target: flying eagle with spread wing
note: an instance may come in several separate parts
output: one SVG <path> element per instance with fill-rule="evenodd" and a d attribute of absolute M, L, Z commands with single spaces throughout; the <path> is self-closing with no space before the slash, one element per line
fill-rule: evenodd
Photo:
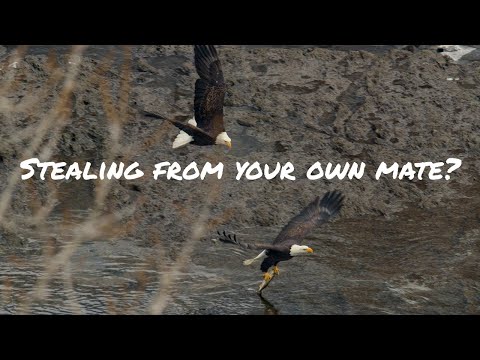
<path fill-rule="evenodd" d="M 232 141 L 225 130 L 224 121 L 224 113 L 223 111 L 226 88 L 220 61 L 215 47 L 211 45 L 194 45 L 194 61 L 197 73 L 200 77 L 196 81 L 195 85 L 194 108 L 194 117 L 186 123 L 174 120 L 167 119 L 162 116 L 150 113 L 144 115 L 159 119 L 167 120 L 181 130 L 172 145 L 173 149 L 182 147 L 188 144 L 200 146 L 223 145 L 232 148 Z"/>
<path fill-rule="evenodd" d="M 263 273 L 263 280 L 259 288 L 258 293 L 265 289 L 273 278 L 279 274 L 278 262 L 289 260 L 296 256 L 312 254 L 314 252 L 311 247 L 304 245 L 300 245 L 301 241 L 313 230 L 338 214 L 343 205 L 344 197 L 341 192 L 333 191 L 325 194 L 322 198 L 318 197 L 311 203 L 299 214 L 292 219 L 281 231 L 272 244 L 250 244 L 237 241 L 236 235 L 230 235 L 218 233 L 220 236 L 219 240 L 223 242 L 237 245 L 247 249 L 259 249 L 263 251 L 255 258 L 244 261 L 244 265 L 248 266 L 259 260 L 263 260 L 259 268 Z"/>

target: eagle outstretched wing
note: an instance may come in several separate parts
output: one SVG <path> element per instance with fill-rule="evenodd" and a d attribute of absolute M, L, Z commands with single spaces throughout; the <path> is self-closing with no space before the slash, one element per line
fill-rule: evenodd
<path fill-rule="evenodd" d="M 203 143 L 207 144 L 214 140 L 211 135 L 206 132 L 205 131 L 187 123 L 183 123 L 179 121 L 166 118 L 165 117 L 151 112 L 143 111 L 142 114 L 146 117 L 148 117 L 156 119 L 165 120 L 169 122 L 178 128 L 196 139 L 197 143 Z"/>
<path fill-rule="evenodd" d="M 221 242 L 230 244 L 237 245 L 245 249 L 264 250 L 271 250 L 283 252 L 289 250 L 289 248 L 282 245 L 267 244 L 255 243 L 246 243 L 240 242 L 237 238 L 235 234 L 227 234 L 224 230 L 223 234 L 218 231 L 219 239 Z"/>
<path fill-rule="evenodd" d="M 195 119 L 197 123 L 197 127 L 212 135 L 214 138 L 219 134 L 225 130 L 223 120 L 223 110 L 226 88 L 219 58 L 215 48 L 211 45 L 197 45 L 194 47 L 195 59 L 195 65 L 197 72 L 200 77 L 196 82 L 195 87 L 195 96 L 194 101 Z"/>
<path fill-rule="evenodd" d="M 298 215 L 293 218 L 282 230 L 273 242 L 273 245 L 281 246 L 279 245 L 288 246 L 294 244 L 299 244 L 301 240 L 311 232 L 316 227 L 326 222 L 337 214 L 343 205 L 344 196 L 339 191 L 327 192 L 322 199 L 318 197 L 311 203 Z"/>

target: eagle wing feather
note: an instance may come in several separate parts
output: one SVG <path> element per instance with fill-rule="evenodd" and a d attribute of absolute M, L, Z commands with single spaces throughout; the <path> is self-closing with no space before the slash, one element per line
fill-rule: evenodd
<path fill-rule="evenodd" d="M 276 238 L 273 243 L 275 245 L 283 244 L 284 246 L 289 245 L 298 244 L 315 228 L 326 222 L 337 214 L 343 205 L 344 196 L 339 191 L 327 192 L 322 199 L 318 197 L 288 223 L 282 230 Z"/>
<path fill-rule="evenodd" d="M 196 45 L 194 49 L 195 57 L 195 65 L 197 72 L 200 77 L 196 82 L 195 87 L 195 96 L 194 101 L 195 119 L 197 123 L 197 127 L 210 134 L 214 138 L 223 131 L 225 131 L 223 119 L 223 111 L 226 88 L 219 58 L 214 46 L 208 45 Z"/>
<path fill-rule="evenodd" d="M 219 241 L 230 244 L 237 245 L 245 249 L 254 250 L 270 250 L 284 252 L 290 250 L 282 246 L 272 244 L 252 243 L 246 243 L 240 242 L 237 238 L 235 234 L 228 234 L 224 231 L 223 233 L 217 232 L 219 236 Z"/>

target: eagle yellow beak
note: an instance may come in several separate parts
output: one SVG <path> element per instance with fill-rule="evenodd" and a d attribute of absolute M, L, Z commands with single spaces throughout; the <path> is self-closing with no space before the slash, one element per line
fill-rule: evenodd
<path fill-rule="evenodd" d="M 230 150 L 232 148 L 232 144 L 231 141 L 227 141 L 226 144 L 226 145 Z"/>
<path fill-rule="evenodd" d="M 311 248 L 307 248 L 307 253 L 314 253 L 314 250 Z"/>

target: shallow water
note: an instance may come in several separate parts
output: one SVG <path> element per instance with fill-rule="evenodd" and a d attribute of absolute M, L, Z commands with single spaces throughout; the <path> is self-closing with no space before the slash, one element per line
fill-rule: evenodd
<path fill-rule="evenodd" d="M 478 214 L 459 215 L 448 211 L 428 213 L 411 209 L 391 220 L 376 219 L 342 220 L 322 227 L 304 242 L 315 249 L 315 255 L 293 259 L 280 265 L 281 273 L 264 292 L 264 299 L 254 293 L 262 278 L 257 264 L 250 268 L 242 265 L 243 259 L 252 257 L 255 253 L 220 243 L 210 238 L 198 242 L 188 264 L 176 274 L 165 314 L 460 314 L 480 312 L 480 283 L 479 254 L 480 218 Z M 68 268 L 53 277 L 43 298 L 32 300 L 37 283 L 45 269 L 46 254 L 50 251 L 57 252 L 68 243 L 68 239 L 62 244 L 42 243 L 33 237 L 25 239 L 23 248 L 7 248 L 0 251 L 0 313 L 9 314 L 19 313 L 58 314 L 80 313 L 97 314 L 122 313 L 146 313 L 159 288 L 159 278 L 168 269 L 158 265 L 159 254 L 154 247 L 147 247 L 138 239 L 86 242 L 77 249 Z M 265 241 L 274 237 L 279 228 L 249 228 L 236 231 L 239 238 L 245 241 Z M 71 222 L 83 220 L 87 212 L 78 212 Z M 71 286 L 65 274 L 71 273 Z"/>

